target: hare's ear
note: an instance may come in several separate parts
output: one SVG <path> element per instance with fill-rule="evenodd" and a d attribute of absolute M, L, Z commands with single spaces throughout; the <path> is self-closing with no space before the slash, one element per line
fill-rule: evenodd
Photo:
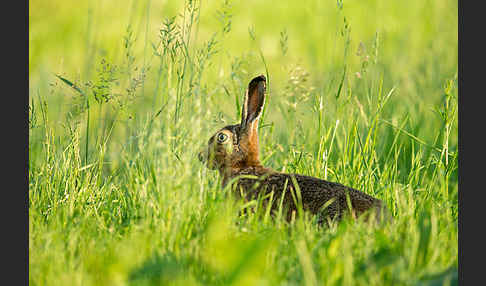
<path fill-rule="evenodd" d="M 239 133 L 239 142 L 240 148 L 244 150 L 246 154 L 246 163 L 249 165 L 259 165 L 258 133 L 258 122 L 264 106 L 265 101 L 266 81 L 265 76 L 261 75 L 251 80 L 245 95 L 244 103 L 242 109 L 242 116 Z"/>
<path fill-rule="evenodd" d="M 240 125 L 241 131 L 245 131 L 249 129 L 253 124 L 257 125 L 260 116 L 262 112 L 265 101 L 266 79 L 264 75 L 260 75 L 260 76 L 253 78 L 250 82 L 244 98 L 244 102 L 242 108 L 242 116 Z"/>

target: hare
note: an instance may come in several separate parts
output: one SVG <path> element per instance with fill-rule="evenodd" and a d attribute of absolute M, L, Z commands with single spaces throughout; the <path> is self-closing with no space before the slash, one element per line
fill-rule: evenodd
<path fill-rule="evenodd" d="M 386 210 L 382 201 L 355 189 L 336 183 L 304 175 L 282 173 L 263 166 L 259 159 L 258 130 L 258 122 L 265 103 L 266 81 L 265 76 L 261 75 L 251 79 L 245 95 L 242 110 L 241 120 L 239 124 L 225 126 L 214 134 L 208 141 L 208 146 L 198 154 L 199 161 L 204 162 L 209 169 L 218 170 L 222 178 L 222 184 L 224 188 L 230 181 L 237 197 L 249 200 L 254 199 L 261 195 L 266 195 L 273 191 L 272 201 L 265 201 L 271 204 L 272 210 L 276 210 L 280 203 L 286 212 L 286 217 L 289 222 L 298 210 L 298 205 L 302 206 L 302 210 L 315 214 L 320 214 L 318 221 L 322 223 L 327 216 L 332 220 L 340 220 L 346 212 L 354 217 L 366 213 L 374 213 L 377 219 L 381 218 Z"/>

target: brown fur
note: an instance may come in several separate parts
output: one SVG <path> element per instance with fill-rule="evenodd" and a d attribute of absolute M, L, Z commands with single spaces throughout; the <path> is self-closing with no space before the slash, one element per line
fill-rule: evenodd
<path fill-rule="evenodd" d="M 283 196 L 283 206 L 286 212 L 286 216 L 289 221 L 293 213 L 297 212 L 300 204 L 303 210 L 315 214 L 321 214 L 321 223 L 326 216 L 332 219 L 341 219 L 345 213 L 356 216 L 373 210 L 379 220 L 383 213 L 388 214 L 381 200 L 375 198 L 355 189 L 336 183 L 304 175 L 282 173 L 262 166 L 259 160 L 258 131 L 258 121 L 265 102 L 265 90 L 266 80 L 263 75 L 255 78 L 249 84 L 242 110 L 242 118 L 240 124 L 227 126 L 221 129 L 209 139 L 207 149 L 199 154 L 200 161 L 206 161 L 209 168 L 218 170 L 223 179 L 223 188 L 233 179 L 235 180 L 232 186 L 236 196 L 249 200 L 255 199 L 259 196 L 273 192 L 273 201 L 266 201 L 272 204 L 272 209 L 276 211 Z M 221 137 L 226 138 L 225 142 L 217 142 L 221 132 L 225 134 Z M 352 210 L 350 213 L 349 202 Z M 293 185 L 295 180 L 297 186 Z M 296 190 L 300 190 L 300 195 Z"/>

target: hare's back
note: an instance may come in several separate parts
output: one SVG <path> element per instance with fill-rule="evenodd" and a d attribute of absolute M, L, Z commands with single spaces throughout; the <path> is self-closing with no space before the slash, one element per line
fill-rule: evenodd
<path fill-rule="evenodd" d="M 283 190 L 286 184 L 287 191 L 299 189 L 300 191 L 304 208 L 309 210 L 314 213 L 318 212 L 324 204 L 328 203 L 330 208 L 334 209 L 336 207 L 340 209 L 347 208 L 347 197 L 349 196 L 352 208 L 359 212 L 367 211 L 372 206 L 380 204 L 379 200 L 358 190 L 343 185 L 338 183 L 332 182 L 317 178 L 303 175 L 295 174 L 276 173 L 269 176 L 266 180 L 271 189 L 276 190 Z M 293 185 L 296 181 L 297 186 Z"/>

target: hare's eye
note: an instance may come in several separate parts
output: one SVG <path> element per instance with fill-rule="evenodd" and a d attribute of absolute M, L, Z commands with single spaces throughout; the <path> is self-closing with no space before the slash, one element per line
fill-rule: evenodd
<path fill-rule="evenodd" d="M 227 135 L 224 133 L 219 133 L 217 136 L 217 142 L 219 143 L 223 143 L 228 139 L 228 135 Z"/>

